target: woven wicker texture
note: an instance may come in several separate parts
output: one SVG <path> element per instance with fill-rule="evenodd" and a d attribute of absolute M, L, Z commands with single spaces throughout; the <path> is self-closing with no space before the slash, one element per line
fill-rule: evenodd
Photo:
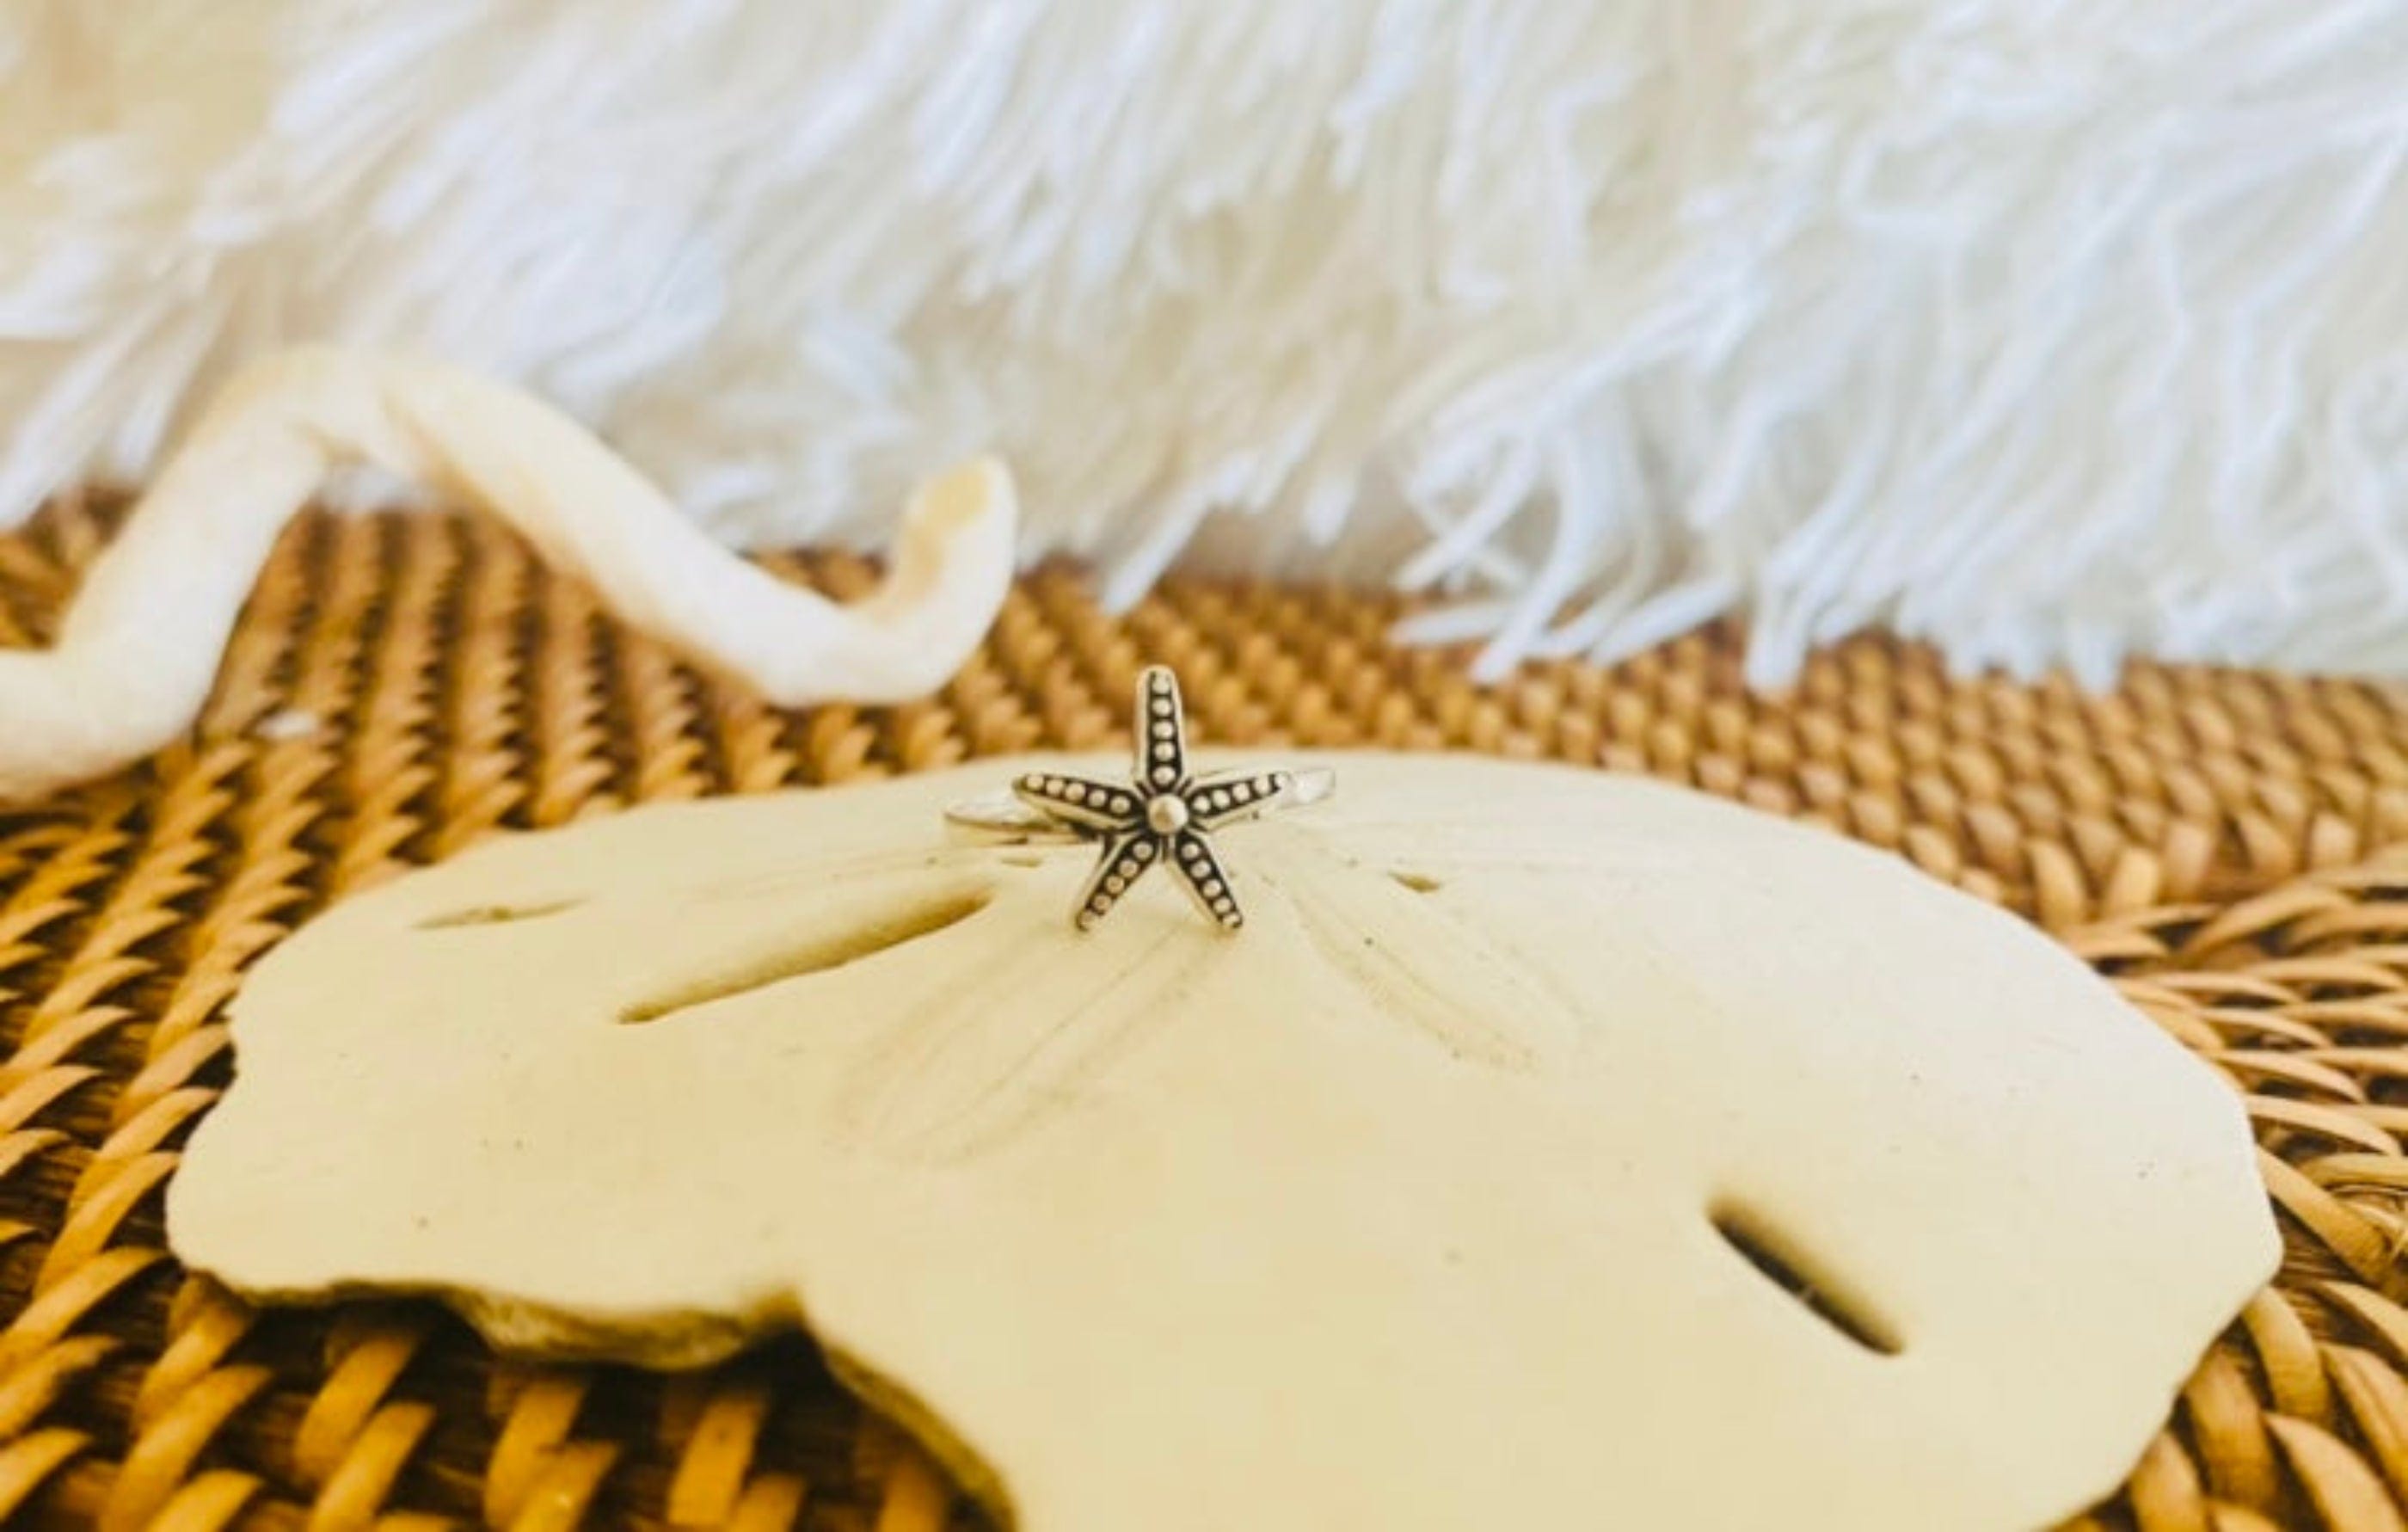
<path fill-rule="evenodd" d="M 439 1310 L 408 1301 L 255 1313 L 165 1253 L 158 1200 L 184 1133 L 230 1078 L 222 1007 L 248 963 L 325 903 L 504 827 L 554 824 L 637 801 L 852 780 L 1035 746 L 1114 743 L 1134 667 L 1154 658 L 1176 665 L 1206 739 L 1464 748 L 1653 772 L 1897 849 L 1930 871 L 2044 923 L 2247 1095 L 2289 1247 L 2283 1275 L 2206 1359 L 2125 1492 L 2088 1525 L 2189 1532 L 2408 1526 L 2408 1266 L 2400 1261 L 2408 1161 L 2408 855 L 2383 850 L 2408 838 L 2408 692 L 2202 671 L 2138 668 L 2118 694 L 1946 679 L 1926 653 L 1866 640 L 1825 653 L 1788 698 L 1745 694 L 1730 635 L 1708 631 L 1616 668 L 1543 665 L 1491 691 L 1468 683 L 1460 656 L 1385 646 L 1391 603 L 1334 593 L 1173 583 L 1124 620 L 1106 619 L 1068 572 L 1026 580 L 982 652 L 939 696 L 910 708 L 777 712 L 609 623 L 505 534 L 462 519 L 310 517 L 287 533 L 223 664 L 218 694 L 193 737 L 132 772 L 0 822 L 0 1521 L 115 1527 L 718 1525 L 896 1532 L 977 1525 L 914 1453 L 845 1400 L 797 1339 L 689 1378 L 499 1363 Z M 110 523 L 106 511 L 70 504 L 0 544 L 0 646 L 40 643 Z M 867 584 L 867 566 L 836 557 L 779 565 L 841 594 Z"/>

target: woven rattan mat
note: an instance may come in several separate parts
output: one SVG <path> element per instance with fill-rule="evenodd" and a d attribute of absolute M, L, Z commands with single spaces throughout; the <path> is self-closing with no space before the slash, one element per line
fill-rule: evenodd
<path fill-rule="evenodd" d="M 1066 572 L 1025 581 L 983 651 L 938 698 L 908 708 L 783 713 L 695 673 L 598 617 L 586 595 L 482 523 L 435 517 L 304 520 L 285 537 L 225 660 L 217 698 L 192 738 L 133 771 L 0 822 L 0 1522 L 114 1526 L 726 1525 L 893 1531 L 976 1525 L 916 1455 L 845 1401 L 796 1340 L 698 1377 L 501 1364 L 432 1306 L 403 1302 L 255 1314 L 164 1253 L 158 1197 L 184 1133 L 230 1077 L 222 1006 L 248 963 L 326 902 L 505 826 L 549 825 L 636 801 L 844 780 L 1034 746 L 1110 743 L 1140 660 L 1176 664 L 1208 738 L 1469 749 L 1647 771 L 1876 841 L 2055 930 L 2247 1094 L 2290 1248 L 2284 1273 L 2206 1360 L 2103 1525 L 2223 1532 L 2275 1525 L 2401 1528 L 2408 1477 L 2408 1268 L 2399 1258 L 2408 1167 L 2408 857 L 2383 849 L 2408 837 L 2408 692 L 2200 670 L 2138 668 L 2115 695 L 2087 697 L 2062 684 L 1952 683 L 1926 653 L 1867 640 L 1825 652 L 1787 698 L 1748 696 L 1730 634 L 1708 631 L 1617 667 L 1537 666 L 1498 689 L 1469 684 L 1460 656 L 1384 646 L 1392 604 L 1335 593 L 1176 582 L 1116 622 Z M 0 543 L 0 647 L 40 643 L 110 518 L 69 506 Z M 781 566 L 841 594 L 867 583 L 865 566 L 833 558 Z"/>

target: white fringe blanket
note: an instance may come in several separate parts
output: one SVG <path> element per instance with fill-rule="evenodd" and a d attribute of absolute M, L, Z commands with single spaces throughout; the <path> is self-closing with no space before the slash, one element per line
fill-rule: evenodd
<path fill-rule="evenodd" d="M 710 532 L 730 541 L 883 540 L 889 508 L 930 470 L 984 450 L 1013 465 L 1026 502 L 1018 552 L 1089 555 L 1125 602 L 1177 557 L 1397 580 L 1458 598 L 1417 632 L 1490 637 L 1492 667 L 1529 652 L 1615 655 L 1727 609 L 1752 617 L 1755 678 L 1780 681 L 1812 641 L 1872 623 L 1938 639 L 1957 663 L 2110 675 L 2124 652 L 2377 671 L 2408 662 L 2408 14 L 2396 0 L 1493 0 L 936 1 L 792 6 L 783 0 L 410 0 L 340 7 L 294 0 L 22 0 L 0 7 L 0 523 L 76 480 L 146 478 L 182 419 L 241 364 L 298 341 L 408 351 L 524 385 L 599 430 Z"/>

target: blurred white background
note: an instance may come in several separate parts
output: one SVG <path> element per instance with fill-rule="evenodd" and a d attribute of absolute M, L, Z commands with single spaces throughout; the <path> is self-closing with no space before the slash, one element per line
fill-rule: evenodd
<path fill-rule="evenodd" d="M 1811 641 L 1872 623 L 1936 638 L 1961 666 L 2070 663 L 2102 680 L 2125 651 L 2351 669 L 2398 668 L 2408 649 L 2408 13 L 2388 0 L 1718 0 L 1124 3 L 421 0 L 0 0 L 0 522 L 83 480 L 138 481 L 210 385 L 244 360 L 301 340 L 397 349 L 519 380 L 595 425 L 714 531 L 739 542 L 882 537 L 909 483 L 974 450 L 998 451 L 1024 485 L 1024 554 L 1081 553 L 1126 601 L 1182 552 L 1300 577 L 1327 571 L 1453 592 L 1426 632 L 1488 636 L 1496 662 L 1531 651 L 1619 654 L 1722 610 L 1751 617 L 1756 678 L 1779 681 Z"/>

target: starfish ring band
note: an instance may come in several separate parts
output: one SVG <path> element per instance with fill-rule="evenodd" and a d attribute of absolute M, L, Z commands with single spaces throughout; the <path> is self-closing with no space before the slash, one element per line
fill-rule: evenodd
<path fill-rule="evenodd" d="M 955 804 L 945 810 L 948 826 L 957 838 L 990 843 L 1089 840 L 1102 848 L 1098 864 L 1081 892 L 1072 923 L 1082 931 L 1093 928 L 1155 864 L 1165 865 L 1201 911 L 1225 932 L 1240 929 L 1244 917 L 1211 835 L 1226 826 L 1329 796 L 1335 775 L 1326 769 L 1242 768 L 1197 777 L 1188 764 L 1184 715 L 1176 678 L 1166 666 L 1141 670 L 1136 686 L 1135 767 L 1127 781 L 1101 780 L 1061 772 L 1032 771 L 1016 778 L 1009 792 Z"/>

